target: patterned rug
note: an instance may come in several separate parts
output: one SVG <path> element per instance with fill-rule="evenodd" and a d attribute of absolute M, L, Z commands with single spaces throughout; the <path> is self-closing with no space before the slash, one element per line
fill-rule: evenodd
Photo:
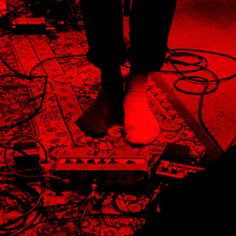
<path fill-rule="evenodd" d="M 32 120 L 21 125 L 16 124 L 23 122 L 28 116 L 34 112 L 36 104 L 33 102 L 28 102 L 31 96 L 31 93 L 29 83 L 12 75 L 14 74 L 0 61 L 0 76 L 1 74 L 0 86 L 0 144 L 5 144 L 12 138 L 19 134 L 27 133 L 33 136 L 36 134 L 34 122 Z M 19 70 L 16 56 L 14 53 L 10 44 L 10 40 L 7 36 L 3 36 L 0 41 L 1 55 L 4 60 L 15 70 Z M 6 74 L 8 76 L 2 76 Z"/>
<path fill-rule="evenodd" d="M 148 88 L 148 96 L 151 107 L 161 127 L 161 134 L 151 145 L 141 148 L 129 146 L 123 137 L 123 127 L 119 125 L 110 128 L 106 137 L 94 139 L 84 135 L 75 124 L 79 116 L 92 104 L 100 88 L 99 74 L 97 69 L 89 63 L 84 55 L 50 60 L 44 63 L 35 70 L 33 74 L 48 75 L 47 92 L 41 111 L 33 120 L 18 128 L 7 130 L 1 130 L 1 144 L 5 143 L 12 138 L 17 135 L 19 143 L 24 138 L 24 134 L 29 134 L 42 143 L 48 154 L 49 161 L 52 165 L 60 152 L 66 153 L 70 150 L 77 150 L 77 148 L 86 148 L 96 150 L 126 150 L 131 153 L 148 153 L 147 160 L 151 157 L 159 158 L 167 143 L 188 145 L 196 163 L 205 155 L 205 147 L 192 131 L 183 118 L 169 101 L 166 94 L 156 86 L 155 82 L 150 80 Z M 143 212 L 150 199 L 150 193 L 134 193 L 130 194 L 109 192 L 101 193 L 96 202 L 91 201 L 80 191 L 72 191 L 64 189 L 58 193 L 53 186 L 60 184 L 51 180 L 44 185 L 42 197 L 36 208 L 26 219 L 22 224 L 31 225 L 18 235 L 132 235 L 143 224 L 145 218 Z M 84 31 L 67 31 L 48 37 L 44 35 L 12 36 L 6 37 L 0 41 L 1 55 L 17 70 L 28 74 L 32 67 L 40 61 L 56 56 L 85 54 L 87 49 Z M 16 120 L 23 119 L 38 105 L 39 99 L 32 103 L 27 102 L 32 98 L 42 93 L 44 79 L 36 79 L 32 81 L 26 81 L 12 76 L 1 81 L 0 91 L 1 97 L 0 101 L 1 125 L 8 125 Z M 27 212 L 34 204 L 40 196 L 40 185 L 33 182 L 24 188 L 16 181 L 14 185 L 2 184 L 0 201 L 3 217 L 0 222 L 4 223 Z M 1 63 L 0 68 L 1 74 L 10 73 Z M 123 68 L 123 72 L 127 74 L 127 68 Z M 17 196 L 16 200 L 11 196 Z M 2 158 L 1 163 L 5 162 Z"/>

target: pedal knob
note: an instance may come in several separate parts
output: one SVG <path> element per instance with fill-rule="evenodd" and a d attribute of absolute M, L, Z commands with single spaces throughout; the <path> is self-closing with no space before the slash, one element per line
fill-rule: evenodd
<path fill-rule="evenodd" d="M 109 163 L 110 164 L 117 164 L 116 160 L 114 159 L 116 158 L 112 158 Z"/>
<path fill-rule="evenodd" d="M 177 168 L 172 168 L 171 171 L 172 174 L 177 174 L 178 171 Z"/>
<path fill-rule="evenodd" d="M 94 159 L 90 159 L 86 162 L 89 164 L 95 164 L 95 160 Z"/>
<path fill-rule="evenodd" d="M 77 159 L 76 164 L 83 164 L 84 163 L 81 159 Z"/>
<path fill-rule="evenodd" d="M 98 163 L 101 164 L 106 164 L 104 157 L 103 159 L 102 157 Z"/>
<path fill-rule="evenodd" d="M 135 164 L 135 161 L 131 160 L 129 160 L 125 163 L 130 164 Z"/>

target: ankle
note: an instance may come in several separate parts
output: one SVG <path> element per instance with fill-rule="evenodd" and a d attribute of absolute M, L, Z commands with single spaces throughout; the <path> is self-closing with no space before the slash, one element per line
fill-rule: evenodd
<path fill-rule="evenodd" d="M 141 94 L 139 93 L 145 94 L 146 90 L 146 86 L 149 75 L 149 73 L 140 73 L 132 74 L 130 73 L 125 82 L 125 90 L 126 94 L 130 93 L 134 93 Z"/>
<path fill-rule="evenodd" d="M 101 70 L 101 81 L 102 87 L 104 90 L 109 92 L 110 91 L 112 92 L 118 90 L 123 89 L 124 81 L 121 71 L 120 67 L 118 66 L 119 67 L 115 66 L 117 67 L 113 67 L 103 68 Z"/>

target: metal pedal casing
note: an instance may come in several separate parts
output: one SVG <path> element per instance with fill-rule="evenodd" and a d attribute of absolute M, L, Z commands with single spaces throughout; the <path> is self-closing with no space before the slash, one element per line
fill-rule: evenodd
<path fill-rule="evenodd" d="M 103 189 L 110 189 L 114 190 L 123 189 L 129 189 L 135 187 L 140 187 L 142 181 L 147 178 L 149 173 L 148 168 L 147 157 L 140 155 L 130 155 L 127 153 L 120 153 L 104 152 L 104 149 L 100 152 L 94 151 L 84 148 L 75 148 L 67 151 L 66 156 L 62 156 L 58 157 L 55 167 L 54 172 L 62 177 L 70 179 L 73 182 L 81 183 L 82 186 L 85 183 L 91 183 L 95 178 L 99 185 Z"/>

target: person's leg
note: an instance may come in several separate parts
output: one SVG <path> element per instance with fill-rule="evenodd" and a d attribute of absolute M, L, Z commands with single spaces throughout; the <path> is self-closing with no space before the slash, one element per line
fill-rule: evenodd
<path fill-rule="evenodd" d="M 160 70 L 161 66 L 163 65 L 167 48 L 167 42 L 175 7 L 176 3 L 176 0 L 133 0 L 130 18 L 130 40 L 131 44 L 129 57 L 131 66 L 131 72 L 126 85 L 126 95 L 124 103 L 125 119 L 125 127 L 126 137 L 129 142 L 133 144 L 147 144 L 152 142 L 158 135 L 160 131 L 159 126 L 154 116 L 149 107 L 146 95 L 146 83 L 150 72 Z"/>
<path fill-rule="evenodd" d="M 117 116 L 117 110 L 121 110 L 122 103 L 121 99 L 123 88 L 123 80 L 120 69 L 120 65 L 123 63 L 126 49 L 123 39 L 123 21 L 121 0 L 81 0 L 81 11 L 83 16 L 89 49 L 88 54 L 88 59 L 101 70 L 101 78 L 102 88 L 93 106 L 80 117 L 77 122 L 78 126 L 86 133 L 93 136 L 100 136 L 104 135 L 111 124 L 113 120 L 113 117 Z"/>
<path fill-rule="evenodd" d="M 86 32 L 87 40 L 89 48 L 88 55 L 89 60 L 96 66 L 102 69 L 113 67 L 119 67 L 124 60 L 124 56 L 126 49 L 125 44 L 123 38 L 123 24 L 122 7 L 121 0 L 80 0 L 80 5 Z"/>
<path fill-rule="evenodd" d="M 133 71 L 138 72 L 145 72 L 158 71 L 161 67 L 163 65 L 167 48 L 168 37 L 172 22 L 176 4 L 176 0 L 133 0 L 130 19 L 130 39 L 131 43 L 130 52 L 130 60 Z"/>

